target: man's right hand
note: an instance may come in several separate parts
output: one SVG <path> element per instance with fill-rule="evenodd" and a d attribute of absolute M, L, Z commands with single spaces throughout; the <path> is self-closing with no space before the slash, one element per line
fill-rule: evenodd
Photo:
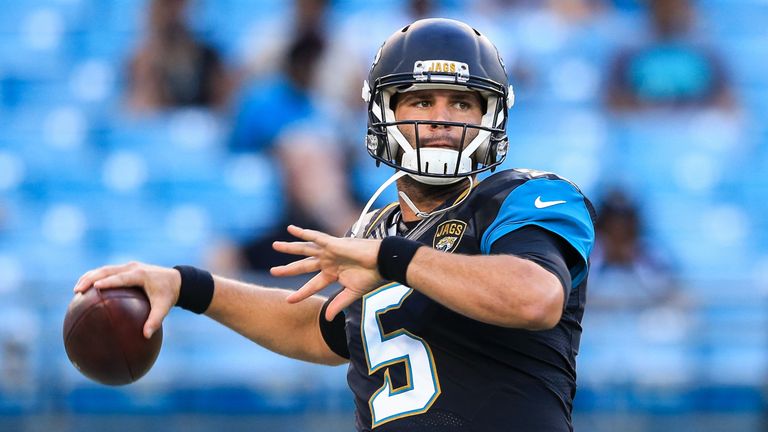
<path fill-rule="evenodd" d="M 81 276 L 74 288 L 75 293 L 83 293 L 92 287 L 104 289 L 133 286 L 138 286 L 143 288 L 149 299 L 151 308 L 149 316 L 142 331 L 144 335 L 148 340 L 152 335 L 162 324 L 163 319 L 178 300 L 181 283 L 181 274 L 175 269 L 162 267 L 136 262 L 131 262 L 125 264 L 104 266 L 87 272 Z"/>

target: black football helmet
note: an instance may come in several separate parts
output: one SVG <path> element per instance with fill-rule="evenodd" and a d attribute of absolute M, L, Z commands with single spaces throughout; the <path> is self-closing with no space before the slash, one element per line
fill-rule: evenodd
<path fill-rule="evenodd" d="M 368 78 L 364 82 L 362 95 L 368 106 L 368 129 L 366 143 L 369 154 L 377 160 L 404 172 L 421 182 L 429 184 L 449 184 L 486 170 L 493 169 L 504 161 L 508 147 L 506 125 L 508 109 L 513 105 L 514 97 L 502 60 L 496 48 L 489 39 L 465 23 L 455 20 L 434 18 L 416 21 L 393 34 L 383 43 L 374 60 Z M 447 89 L 479 92 L 485 104 L 481 124 L 416 120 L 396 120 L 391 102 L 394 94 L 423 89 Z M 435 124 L 462 128 L 462 143 L 471 129 L 476 129 L 477 136 L 462 150 L 439 148 L 423 148 L 416 133 L 415 143 L 409 143 L 397 127 L 406 124 L 416 128 L 421 124 Z"/>

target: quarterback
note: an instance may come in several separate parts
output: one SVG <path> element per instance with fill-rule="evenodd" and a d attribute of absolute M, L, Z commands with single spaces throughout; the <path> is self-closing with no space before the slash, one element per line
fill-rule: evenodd
<path fill-rule="evenodd" d="M 592 206 L 575 185 L 552 173 L 520 169 L 496 170 L 508 154 L 507 115 L 515 99 L 501 58 L 493 44 L 478 31 L 460 21 L 425 18 L 395 32 L 380 47 L 362 90 L 368 109 L 367 151 L 380 164 L 394 168 L 394 174 L 373 196 L 346 238 L 290 226 L 288 230 L 298 241 L 274 243 L 275 250 L 299 256 L 293 263 L 271 269 L 273 276 L 316 275 L 296 291 L 272 289 L 223 278 L 189 265 L 166 268 L 139 263 L 108 266 L 86 272 L 76 284 L 74 291 L 130 285 L 143 285 L 153 306 L 143 331 L 149 337 L 174 305 L 205 314 L 275 352 L 298 359 L 331 365 L 348 364 L 348 382 L 356 404 L 357 431 L 570 431 L 572 404 L 576 389 L 576 364 L 594 231 Z M 377 210 L 369 209 L 377 196 L 395 182 L 400 200 Z M 341 288 L 327 300 L 316 293 L 337 281 Z M 479 182 L 478 174 L 494 172 Z"/>

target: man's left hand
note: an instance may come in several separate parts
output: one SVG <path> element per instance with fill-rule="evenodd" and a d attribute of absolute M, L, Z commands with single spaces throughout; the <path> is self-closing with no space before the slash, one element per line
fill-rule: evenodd
<path fill-rule="evenodd" d="M 377 262 L 380 240 L 345 238 L 336 237 L 317 231 L 305 229 L 290 225 L 287 232 L 304 241 L 286 242 L 278 241 L 273 243 L 273 247 L 276 251 L 295 255 L 302 255 L 307 257 L 286 265 L 273 267 L 270 273 L 275 276 L 292 276 L 319 271 L 319 273 L 286 299 L 291 303 L 297 303 L 320 291 L 337 280 L 344 288 L 331 302 L 326 310 L 326 319 L 330 321 L 342 310 L 367 293 L 385 283 L 378 271 Z"/>

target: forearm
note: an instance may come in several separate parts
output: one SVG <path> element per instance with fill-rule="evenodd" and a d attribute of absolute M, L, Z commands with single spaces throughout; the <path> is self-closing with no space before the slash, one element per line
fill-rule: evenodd
<path fill-rule="evenodd" d="M 337 365 L 347 361 L 332 352 L 325 342 L 320 332 L 319 323 L 319 314 L 324 302 L 323 298 L 315 296 L 297 304 L 288 304 L 285 299 L 292 291 L 287 290 L 267 288 L 215 276 L 214 280 L 215 286 L 214 295 L 206 315 L 270 350 L 289 357 L 316 363 Z"/>
<path fill-rule="evenodd" d="M 507 255 L 473 256 L 443 253 L 423 246 L 417 251 L 407 270 L 407 280 L 410 286 L 452 310 L 476 320 L 499 326 L 537 330 L 551 328 L 559 322 L 564 300 L 563 292 L 559 279 L 551 273 L 531 261 Z"/>

